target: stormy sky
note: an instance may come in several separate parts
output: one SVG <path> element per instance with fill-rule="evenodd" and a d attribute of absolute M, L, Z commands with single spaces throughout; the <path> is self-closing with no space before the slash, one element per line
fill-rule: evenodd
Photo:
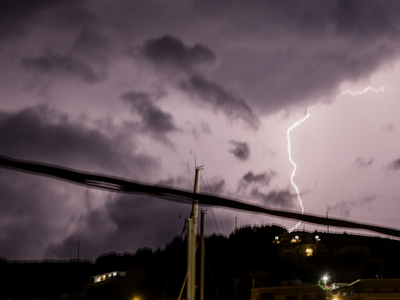
<path fill-rule="evenodd" d="M 301 212 L 301 207 L 291 181 L 293 166 L 288 157 L 287 129 L 309 113 L 308 118 L 290 131 L 291 156 L 297 165 L 294 181 L 298 187 L 306 213 L 380 225 L 400 229 L 400 189 L 399 93 L 400 65 L 400 3 L 393 1 L 317 1 L 105 0 L 66 1 L 42 0 L 0 0 L 0 155 L 52 164 L 154 184 L 192 190 L 195 170 L 195 151 L 197 165 L 206 165 L 200 176 L 200 192 L 234 198 L 276 209 Z M 103 252 L 133 252 L 145 246 L 157 249 L 181 233 L 190 205 L 138 195 L 121 194 L 86 188 L 53 179 L 6 169 L 0 169 L 0 256 L 9 259 L 68 259 L 77 257 L 77 246 L 80 241 L 80 258 L 93 260 Z M 229 234 L 234 228 L 235 215 L 239 226 L 250 224 L 279 224 L 290 229 L 297 221 L 207 206 L 206 233 Z M 326 231 L 325 227 L 302 223 L 298 229 Z M 330 228 L 331 232 L 343 232 L 344 228 Z"/>

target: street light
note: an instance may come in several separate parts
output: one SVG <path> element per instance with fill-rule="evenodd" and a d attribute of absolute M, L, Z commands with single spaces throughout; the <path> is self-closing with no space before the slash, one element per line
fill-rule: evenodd
<path fill-rule="evenodd" d="M 322 279 L 324 280 L 324 284 L 326 288 L 327 282 L 328 276 L 327 278 L 326 274 Z"/>

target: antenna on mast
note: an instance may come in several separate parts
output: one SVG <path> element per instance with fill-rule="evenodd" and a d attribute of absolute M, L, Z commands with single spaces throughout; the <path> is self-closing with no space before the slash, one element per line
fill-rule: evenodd
<path fill-rule="evenodd" d="M 194 155 L 195 161 L 195 169 L 197 167 L 196 154 L 196 152 L 192 150 L 190 150 L 190 154 L 193 155 Z"/>
<path fill-rule="evenodd" d="M 196 195 L 199 191 L 199 173 L 205 166 L 197 166 L 196 153 L 192 150 L 190 150 L 190 154 L 193 154 L 195 157 L 195 177 L 193 195 L 192 210 L 189 218 L 187 218 L 187 234 L 188 238 L 187 240 L 188 244 L 187 261 L 188 272 L 187 291 L 187 300 L 195 300 L 196 269 L 196 248 L 197 226 L 198 204 L 198 200 L 196 199 Z"/>

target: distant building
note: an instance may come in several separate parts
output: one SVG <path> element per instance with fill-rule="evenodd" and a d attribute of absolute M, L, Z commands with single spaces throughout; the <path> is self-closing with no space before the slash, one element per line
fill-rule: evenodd
<path fill-rule="evenodd" d="M 356 281 L 347 285 L 347 286 L 332 290 L 332 299 L 343 300 L 347 299 L 368 300 L 372 300 L 385 299 L 389 300 L 400 299 L 400 279 L 360 279 Z"/>
<path fill-rule="evenodd" d="M 251 300 L 321 300 L 326 298 L 325 293 L 322 288 L 318 285 L 299 285 L 295 286 L 290 286 L 269 287 L 255 288 L 251 289 Z"/>
<path fill-rule="evenodd" d="M 74 293 L 65 293 L 60 295 L 60 300 L 79 300 L 98 299 L 101 294 L 101 299 L 112 299 L 118 295 L 127 295 L 129 287 L 127 284 L 127 278 L 129 281 L 129 277 L 127 277 L 127 272 L 123 271 L 115 271 L 97 275 L 91 277 L 90 284 L 85 284 L 84 290 Z M 113 288 L 107 287 L 107 283 L 111 284 Z"/>
<path fill-rule="evenodd" d="M 122 271 L 115 271 L 111 272 L 97 275 L 91 277 L 91 283 L 98 283 L 111 279 L 118 277 L 122 277 L 126 276 L 126 272 Z"/>
<path fill-rule="evenodd" d="M 282 234 L 274 237 L 273 243 L 276 243 L 278 246 L 278 254 L 280 259 L 290 258 L 294 263 L 299 263 L 305 259 L 303 258 L 314 256 L 324 252 L 326 249 L 325 245 L 322 243 L 320 238 L 318 234 L 311 233 L 307 232 L 294 232 L 287 234 Z"/>
<path fill-rule="evenodd" d="M 331 288 L 332 286 L 332 290 L 333 290 L 344 287 L 349 285 L 349 283 L 342 283 L 334 282 L 336 283 L 332 283 Z"/>

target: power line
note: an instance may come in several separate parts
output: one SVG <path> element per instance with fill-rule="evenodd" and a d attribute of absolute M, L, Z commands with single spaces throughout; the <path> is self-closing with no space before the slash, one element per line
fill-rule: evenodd
<path fill-rule="evenodd" d="M 124 179 L 102 175 L 95 174 L 69 169 L 64 167 L 34 162 L 19 160 L 4 156 L 0 156 L 0 167 L 2 167 L 51 177 L 94 188 L 98 188 L 118 192 L 138 194 L 146 194 L 169 200 L 192 203 L 193 196 L 193 192 L 130 181 Z M 230 208 L 242 210 L 250 212 L 272 215 L 278 217 L 299 220 L 310 223 L 340 227 L 364 229 L 377 232 L 388 235 L 400 237 L 400 230 L 384 227 L 331 218 L 322 217 L 308 214 L 302 214 L 294 212 L 275 210 L 249 203 L 241 202 L 237 200 L 198 193 L 196 198 L 200 204 Z"/>

